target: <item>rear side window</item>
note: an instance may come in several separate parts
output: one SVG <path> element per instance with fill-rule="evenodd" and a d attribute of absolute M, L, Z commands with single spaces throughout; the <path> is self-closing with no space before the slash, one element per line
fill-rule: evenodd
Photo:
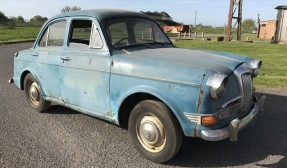
<path fill-rule="evenodd" d="M 60 21 L 52 24 L 47 28 L 40 41 L 39 44 L 40 47 L 55 46 L 63 46 L 64 42 L 65 33 L 66 29 L 66 26 L 67 22 L 65 21 Z"/>

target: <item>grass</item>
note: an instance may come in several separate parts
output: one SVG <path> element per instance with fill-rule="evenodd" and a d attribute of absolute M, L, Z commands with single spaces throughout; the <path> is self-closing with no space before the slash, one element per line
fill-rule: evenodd
<path fill-rule="evenodd" d="M 0 42 L 5 42 L 21 40 L 34 39 L 36 38 L 41 28 L 42 27 L 16 27 L 12 29 L 11 29 L 4 27 L 0 27 Z"/>
<path fill-rule="evenodd" d="M 205 42 L 201 40 L 197 39 L 198 40 L 186 41 L 175 41 L 174 44 L 179 47 L 185 48 L 202 49 L 221 51 L 244 55 L 259 59 L 263 61 L 263 65 L 260 71 L 260 75 L 254 80 L 255 85 L 257 86 L 283 88 L 287 88 L 287 54 L 286 56 L 287 50 L 287 46 L 285 45 L 274 44 L 270 44 L 263 42 L 252 43 L 234 42 L 214 42 L 216 41 L 209 42 Z"/>

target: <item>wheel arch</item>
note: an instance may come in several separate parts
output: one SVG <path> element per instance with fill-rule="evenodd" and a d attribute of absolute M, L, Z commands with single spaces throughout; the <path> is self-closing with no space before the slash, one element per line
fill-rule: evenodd
<path fill-rule="evenodd" d="M 157 95 L 152 94 L 147 92 L 135 92 L 126 97 L 122 102 L 119 108 L 118 113 L 118 117 L 119 125 L 123 127 L 124 128 L 128 128 L 128 122 L 131 112 L 136 105 L 140 102 L 144 100 L 152 100 L 159 101 L 165 104 L 170 111 L 172 116 L 173 116 L 179 125 L 181 129 L 183 132 L 179 119 L 175 113 L 172 107 L 161 97 Z"/>
<path fill-rule="evenodd" d="M 26 76 L 30 73 L 32 73 L 28 70 L 26 70 L 22 72 L 20 79 L 20 86 L 21 90 L 24 90 L 24 81 Z M 33 72 L 32 75 L 34 76 Z"/>

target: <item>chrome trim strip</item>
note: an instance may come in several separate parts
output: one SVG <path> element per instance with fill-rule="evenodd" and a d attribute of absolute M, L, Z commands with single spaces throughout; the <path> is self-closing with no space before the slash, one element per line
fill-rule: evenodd
<path fill-rule="evenodd" d="M 201 123 L 201 119 L 202 115 L 187 113 L 188 112 L 184 112 L 184 114 L 190 121 L 200 125 Z"/>
<path fill-rule="evenodd" d="M 126 76 L 130 76 L 133 77 L 142 78 L 146 79 L 155 80 L 166 82 L 178 84 L 189 85 L 197 87 L 198 87 L 202 86 L 199 84 L 188 82 L 177 81 L 173 80 L 163 79 L 150 77 L 137 75 L 132 74 L 128 74 L 113 72 L 110 73 L 113 74 Z"/>

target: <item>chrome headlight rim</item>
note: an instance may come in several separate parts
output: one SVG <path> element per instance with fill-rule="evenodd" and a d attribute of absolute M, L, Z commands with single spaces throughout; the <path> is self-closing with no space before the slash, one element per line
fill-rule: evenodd
<path fill-rule="evenodd" d="M 259 73 L 259 69 L 261 68 L 262 62 L 262 61 L 256 59 L 252 59 L 249 64 L 249 65 L 252 69 L 252 74 L 251 72 L 252 77 L 257 77 Z"/>
<path fill-rule="evenodd" d="M 215 74 L 209 77 L 206 84 L 208 86 L 210 86 L 209 92 L 211 97 L 216 100 L 217 99 L 221 98 L 224 95 L 226 88 L 227 75 L 218 73 L 216 74 Z"/>

